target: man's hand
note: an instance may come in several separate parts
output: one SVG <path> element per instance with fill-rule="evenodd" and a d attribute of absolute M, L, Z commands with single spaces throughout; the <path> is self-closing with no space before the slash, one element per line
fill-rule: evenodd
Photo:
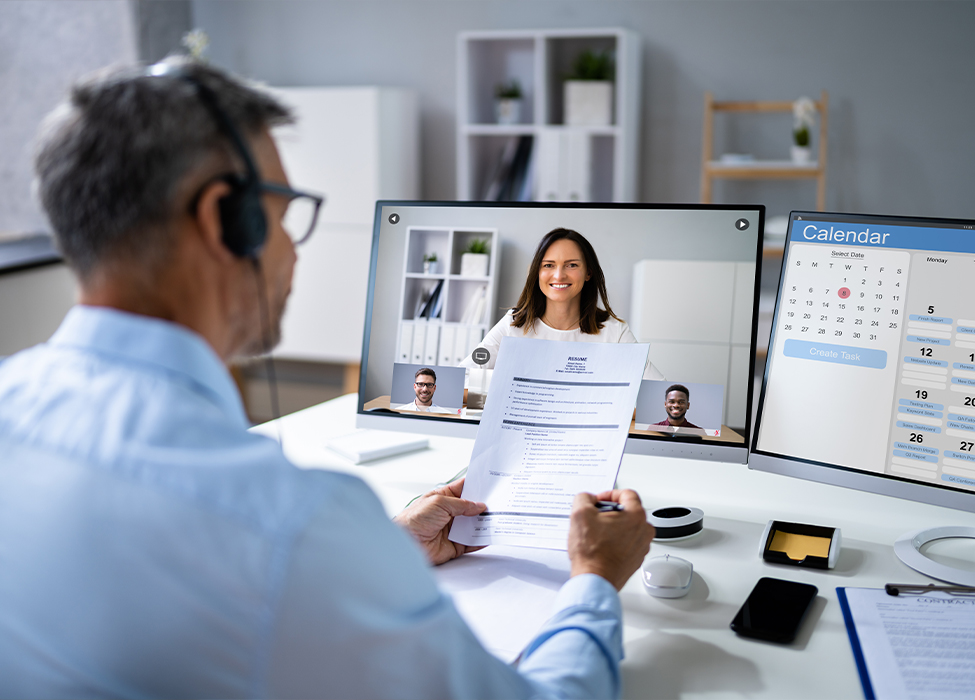
<path fill-rule="evenodd" d="M 629 489 L 609 491 L 596 495 L 581 493 L 576 496 L 572 509 L 568 545 L 572 576 L 587 573 L 594 573 L 603 577 L 619 590 L 641 565 L 647 553 L 654 535 L 654 527 L 647 522 L 645 510 L 637 493 Z M 621 503 L 625 510 L 612 512 L 599 512 L 594 505 L 597 500 L 607 500 Z"/>
<path fill-rule="evenodd" d="M 458 515 L 471 516 L 479 514 L 487 509 L 486 504 L 467 500 L 460 498 L 463 488 L 464 478 L 433 490 L 419 497 L 398 515 L 393 520 L 410 534 L 425 550 L 428 558 L 433 565 L 438 565 L 457 557 L 465 553 L 479 550 L 484 547 L 471 547 L 447 540 L 453 518 Z"/>

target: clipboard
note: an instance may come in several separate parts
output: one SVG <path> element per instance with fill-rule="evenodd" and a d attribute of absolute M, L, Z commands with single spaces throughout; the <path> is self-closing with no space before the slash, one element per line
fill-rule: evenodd
<path fill-rule="evenodd" d="M 836 591 L 857 669 L 866 700 L 877 700 L 873 690 L 856 627 L 844 587 L 837 587 Z"/>
<path fill-rule="evenodd" d="M 865 697 L 869 700 L 890 698 L 919 697 L 936 700 L 971 696 L 975 674 L 975 647 L 971 641 L 975 623 L 975 595 L 953 595 L 944 591 L 925 592 L 914 595 L 890 595 L 883 589 L 836 587 L 837 593 Z"/>

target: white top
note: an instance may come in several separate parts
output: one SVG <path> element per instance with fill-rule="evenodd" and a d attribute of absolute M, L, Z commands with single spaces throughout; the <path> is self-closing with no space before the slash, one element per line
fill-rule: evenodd
<path fill-rule="evenodd" d="M 430 406 L 421 406 L 416 404 L 415 400 L 411 402 L 397 407 L 393 410 L 405 410 L 421 412 L 425 412 L 445 414 L 459 414 L 461 409 L 454 409 L 441 407 L 435 404 L 431 404 Z"/>
<path fill-rule="evenodd" d="M 550 327 L 537 318 L 532 329 L 527 331 L 512 325 L 513 311 L 509 310 L 505 315 L 487 334 L 478 347 L 488 350 L 490 354 L 490 360 L 484 365 L 477 365 L 469 355 L 459 365 L 473 369 L 479 368 L 488 369 L 494 368 L 502 337 L 526 337 L 545 340 L 580 342 L 627 343 L 638 342 L 626 323 L 610 316 L 598 334 L 587 334 L 578 328 L 570 330 L 559 330 Z M 663 373 L 653 366 L 648 357 L 643 378 L 650 380 L 665 380 Z"/>

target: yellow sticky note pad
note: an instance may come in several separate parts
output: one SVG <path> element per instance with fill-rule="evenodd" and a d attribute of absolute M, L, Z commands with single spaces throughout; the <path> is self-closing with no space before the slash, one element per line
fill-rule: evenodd
<path fill-rule="evenodd" d="M 830 542 L 828 538 L 792 533 L 775 530 L 769 550 L 781 552 L 794 561 L 801 561 L 810 555 L 818 557 L 827 558 L 829 554 Z"/>

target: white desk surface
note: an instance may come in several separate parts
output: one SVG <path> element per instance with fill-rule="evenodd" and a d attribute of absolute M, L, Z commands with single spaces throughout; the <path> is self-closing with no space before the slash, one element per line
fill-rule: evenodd
<path fill-rule="evenodd" d="M 680 543 L 653 542 L 650 556 L 671 553 L 693 562 L 695 575 L 690 593 L 682 599 L 656 599 L 645 593 L 638 571 L 623 588 L 625 660 L 623 698 L 767 697 L 772 698 L 863 698 L 835 590 L 837 586 L 881 587 L 888 582 L 931 582 L 899 562 L 892 550 L 893 542 L 906 531 L 939 525 L 973 525 L 973 514 L 749 470 L 744 466 L 691 460 L 625 455 L 617 484 L 638 491 L 647 509 L 679 505 L 699 507 L 705 512 L 704 532 Z M 549 615 L 551 599 L 569 574 L 566 553 L 511 547 L 491 547 L 434 569 L 439 581 L 486 646 L 509 660 Z M 473 439 L 430 437 L 430 449 L 356 465 L 325 448 L 327 439 L 355 430 L 356 395 L 348 395 L 255 428 L 272 436 L 280 428 L 287 456 L 300 467 L 332 469 L 360 476 L 376 491 L 390 515 L 397 513 L 411 498 L 450 478 L 469 462 Z M 820 593 L 794 644 L 786 646 L 739 638 L 728 625 L 758 579 L 764 575 L 815 584 Z M 767 564 L 758 558 L 758 540 L 770 518 L 842 528 L 843 547 L 836 570 L 822 571 Z M 509 604 L 485 604 L 485 599 Z"/>

